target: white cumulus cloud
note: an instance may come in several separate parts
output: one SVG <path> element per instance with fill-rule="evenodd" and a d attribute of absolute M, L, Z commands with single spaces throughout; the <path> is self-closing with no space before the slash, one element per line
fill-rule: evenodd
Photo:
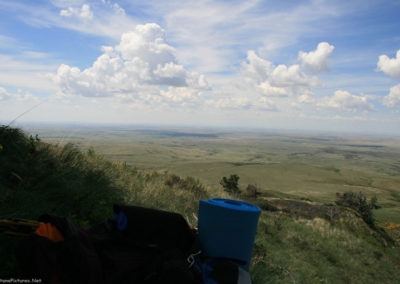
<path fill-rule="evenodd" d="M 60 11 L 60 15 L 64 17 L 75 17 L 87 20 L 89 20 L 93 19 L 93 13 L 90 7 L 91 6 L 87 4 L 83 4 L 82 7 L 78 8 L 72 7 L 68 7 L 67 9 L 63 9 Z"/>
<path fill-rule="evenodd" d="M 10 97 L 10 95 L 6 89 L 2 87 L 0 87 L 0 101 L 9 99 Z"/>
<path fill-rule="evenodd" d="M 314 51 L 307 53 L 300 53 L 302 58 L 300 63 L 291 65 L 281 64 L 276 65 L 270 61 L 261 57 L 254 51 L 248 51 L 246 61 L 241 64 L 241 82 L 235 82 L 237 91 L 230 92 L 239 96 L 231 98 L 225 91 L 225 99 L 219 100 L 217 104 L 221 107 L 230 108 L 241 107 L 242 109 L 275 110 L 281 110 L 290 108 L 290 101 L 296 100 L 295 106 L 300 108 L 300 104 L 313 104 L 317 101 L 314 97 L 314 90 L 322 84 L 314 73 L 327 69 L 327 58 L 333 52 L 334 47 L 325 42 L 320 42 Z M 241 98 L 239 94 L 245 94 L 249 94 L 245 98 Z"/>
<path fill-rule="evenodd" d="M 306 91 L 298 97 L 298 102 L 304 104 L 311 104 L 315 102 L 315 100 L 312 92 L 310 91 Z"/>
<path fill-rule="evenodd" d="M 301 70 L 299 65 L 295 64 L 295 65 L 288 66 L 281 64 L 276 67 L 273 71 L 271 75 L 270 79 L 273 85 L 283 87 L 294 87 L 298 86 L 311 87 L 316 86 L 317 82 L 315 78 L 306 76 Z"/>
<path fill-rule="evenodd" d="M 390 91 L 389 95 L 384 97 L 383 100 L 383 104 L 388 107 L 400 107 L 400 83 L 399 85 L 393 86 L 390 90 Z"/>
<path fill-rule="evenodd" d="M 318 79 L 314 76 L 310 76 L 303 72 L 301 66 L 298 64 L 294 64 L 289 66 L 282 64 L 276 66 L 271 62 L 258 56 L 254 51 L 249 51 L 247 55 L 247 61 L 242 64 L 242 75 L 245 79 L 247 83 L 254 85 L 260 94 L 266 97 L 278 97 L 299 96 L 305 93 L 310 93 L 314 87 L 319 85 Z"/>
<path fill-rule="evenodd" d="M 312 73 L 317 73 L 328 70 L 328 58 L 333 51 L 335 47 L 326 42 L 320 42 L 315 50 L 307 53 L 307 52 L 299 51 L 298 57 L 301 63 L 302 68 L 307 71 L 314 72 Z"/>
<path fill-rule="evenodd" d="M 288 96 L 288 92 L 285 88 L 272 86 L 268 81 L 264 81 L 258 86 L 262 91 L 263 95 L 267 96 L 268 97 L 284 97 Z"/>
<path fill-rule="evenodd" d="M 380 55 L 379 58 L 377 65 L 378 70 L 379 70 L 392 77 L 400 77 L 400 50 L 398 50 L 395 58 L 390 58 L 386 55 Z"/>
<path fill-rule="evenodd" d="M 202 93 L 190 88 L 184 87 L 175 87 L 171 86 L 165 91 L 163 90 L 159 93 L 161 94 L 162 102 L 168 105 L 174 105 L 178 106 L 195 108 L 203 104 Z"/>
<path fill-rule="evenodd" d="M 380 55 L 377 65 L 378 69 L 391 77 L 400 78 L 400 50 L 398 50 L 395 58 L 390 58 L 386 55 Z M 400 85 L 397 85 L 390 88 L 389 94 L 382 99 L 382 103 L 387 107 L 393 108 L 396 107 L 400 107 Z"/>
<path fill-rule="evenodd" d="M 255 52 L 255 51 L 250 50 L 247 54 L 247 62 L 243 64 L 243 68 L 246 76 L 250 78 L 255 80 L 256 82 L 261 83 L 265 81 L 269 78 L 275 67 L 274 67 L 273 63 L 259 57 Z"/>
<path fill-rule="evenodd" d="M 156 102 L 160 101 L 156 96 L 164 96 L 161 101 L 165 99 L 175 102 L 179 102 L 178 96 L 187 103 L 187 98 L 197 99 L 192 92 L 199 92 L 208 88 L 208 83 L 202 75 L 187 70 L 177 62 L 174 48 L 166 42 L 164 30 L 157 24 L 136 25 L 135 30 L 123 34 L 118 45 L 103 47 L 103 52 L 90 67 L 83 70 L 63 64 L 59 67 L 55 76 L 55 81 L 64 95 L 70 94 L 91 97 L 107 97 L 116 96 L 135 100 L 139 99 Z M 146 88 L 153 98 L 140 95 L 146 93 Z M 164 90 L 169 87 L 174 87 L 175 89 Z"/>
<path fill-rule="evenodd" d="M 317 106 L 327 108 L 333 109 L 339 111 L 347 111 L 351 112 L 362 111 L 373 111 L 374 107 L 368 100 L 367 96 L 358 95 L 354 95 L 349 92 L 345 90 L 336 90 L 333 97 L 326 97 L 320 100 L 317 104 Z"/>
<path fill-rule="evenodd" d="M 16 90 L 16 92 L 11 93 L 4 88 L 2 87 L 0 87 L 0 101 L 11 100 L 21 101 L 38 102 L 39 100 L 40 99 L 29 92 L 25 91 L 24 91 L 20 89 Z"/>

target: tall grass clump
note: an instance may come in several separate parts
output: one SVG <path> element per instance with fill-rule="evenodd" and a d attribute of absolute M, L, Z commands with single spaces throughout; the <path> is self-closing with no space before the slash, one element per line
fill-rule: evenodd
<path fill-rule="evenodd" d="M 96 223 L 110 215 L 112 203 L 122 200 L 122 195 L 104 173 L 107 169 L 103 167 L 95 167 L 91 160 L 85 155 L 81 153 L 71 144 L 60 147 L 44 143 L 37 137 L 28 137 L 21 130 L 4 126 L 0 126 L 0 218 L 12 218 L 37 219 L 43 212 L 67 217 L 79 225 L 86 226 Z M 15 237 L 0 236 L 0 277 L 15 277 L 17 273 L 13 250 L 19 238 Z"/>
<path fill-rule="evenodd" d="M 0 181 L 3 198 L 0 212 L 1 216 L 25 218 L 36 218 L 44 212 L 54 214 L 67 216 L 82 224 L 89 224 L 105 217 L 108 212 L 108 207 L 111 203 L 121 200 L 121 195 L 105 174 L 106 168 L 94 166 L 91 160 L 71 144 L 60 147 L 41 142 L 38 138 L 34 139 L 26 137 L 20 130 L 3 127 L 0 130 L 0 143 L 2 147 L 0 154 Z"/>
<path fill-rule="evenodd" d="M 400 258 L 398 254 L 399 248 L 384 245 L 374 234 L 361 218 L 349 212 L 333 222 L 322 218 L 306 219 L 300 218 L 294 219 L 285 213 L 269 212 L 264 211 L 261 216 L 253 252 L 251 271 L 254 284 L 277 283 L 398 283 L 400 276 L 397 271 Z"/>
<path fill-rule="evenodd" d="M 60 146 L 44 143 L 37 137 L 29 137 L 20 130 L 2 126 L 0 130 L 0 143 L 2 147 L 0 154 L 0 177 L 1 203 L 0 216 L 28 218 L 36 218 L 43 212 L 66 216 L 83 225 L 90 225 L 100 221 L 111 214 L 112 204 L 117 203 L 125 203 L 176 211 L 186 215 L 192 215 L 196 212 L 198 200 L 209 196 L 207 190 L 197 179 L 190 177 L 183 178 L 166 172 L 160 173 L 153 171 L 140 171 L 121 162 L 111 162 L 96 154 L 91 147 L 86 153 L 82 153 L 76 146 L 70 143 Z"/>

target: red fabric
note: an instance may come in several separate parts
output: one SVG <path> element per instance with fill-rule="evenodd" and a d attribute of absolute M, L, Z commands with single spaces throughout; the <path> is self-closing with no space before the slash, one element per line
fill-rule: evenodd
<path fill-rule="evenodd" d="M 36 229 L 35 234 L 46 238 L 54 242 L 59 242 L 64 240 L 64 238 L 57 228 L 52 224 L 50 223 L 46 223 L 40 222 L 40 224 L 38 228 Z"/>

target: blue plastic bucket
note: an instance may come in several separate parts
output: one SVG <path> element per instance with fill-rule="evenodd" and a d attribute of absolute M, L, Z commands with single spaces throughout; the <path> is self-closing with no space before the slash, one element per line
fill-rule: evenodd
<path fill-rule="evenodd" d="M 200 200 L 199 205 L 199 215 L 198 226 L 199 238 L 202 250 L 205 255 L 209 257 L 230 259 L 236 262 L 243 268 L 248 270 L 250 264 L 252 252 L 258 221 L 261 211 L 260 207 L 244 202 L 235 200 L 214 198 L 207 200 Z"/>

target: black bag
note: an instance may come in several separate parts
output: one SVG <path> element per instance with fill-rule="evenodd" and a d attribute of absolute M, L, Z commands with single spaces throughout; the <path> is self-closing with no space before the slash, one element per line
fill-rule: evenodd
<path fill-rule="evenodd" d="M 128 283 L 161 284 L 165 283 L 178 284 L 197 284 L 201 283 L 195 272 L 190 269 L 187 258 L 195 248 L 196 238 L 195 234 L 186 221 L 180 214 L 159 210 L 135 206 L 127 206 L 115 205 L 113 210 L 118 219 L 111 220 L 93 227 L 89 230 L 89 234 L 103 265 L 105 283 Z"/>
<path fill-rule="evenodd" d="M 127 220 L 126 226 L 122 232 L 128 241 L 139 246 L 151 246 L 156 247 L 162 250 L 173 249 L 181 250 L 183 253 L 187 253 L 191 248 L 195 239 L 194 233 L 183 217 L 177 213 L 153 209 L 135 206 L 126 206 L 114 205 L 114 212 L 116 215 L 122 212 L 125 216 Z"/>
<path fill-rule="evenodd" d="M 64 241 L 55 242 L 40 236 L 33 234 L 21 242 L 17 249 L 17 259 L 26 278 L 40 279 L 45 283 L 60 283 L 67 284 L 71 283 L 106 284 L 110 283 L 161 284 L 202 284 L 199 274 L 189 265 L 187 259 L 190 254 L 197 252 L 199 247 L 196 243 L 196 235 L 182 216 L 176 213 L 134 206 L 114 206 L 114 211 L 116 215 L 125 217 L 122 227 L 118 219 L 111 219 L 90 228 L 86 231 L 75 226 L 65 218 L 45 214 L 40 217 L 38 221 L 54 224 L 64 237 Z"/>
<path fill-rule="evenodd" d="M 38 222 L 50 223 L 54 225 L 60 232 L 63 236 L 64 240 L 60 242 L 54 242 L 44 237 L 33 234 L 20 242 L 17 248 L 16 257 L 25 278 L 40 279 L 45 283 L 62 283 L 66 284 L 73 283 L 97 283 L 102 284 L 103 280 L 100 260 L 85 231 L 77 227 L 71 223 L 65 218 L 45 214 L 38 218 Z"/>

